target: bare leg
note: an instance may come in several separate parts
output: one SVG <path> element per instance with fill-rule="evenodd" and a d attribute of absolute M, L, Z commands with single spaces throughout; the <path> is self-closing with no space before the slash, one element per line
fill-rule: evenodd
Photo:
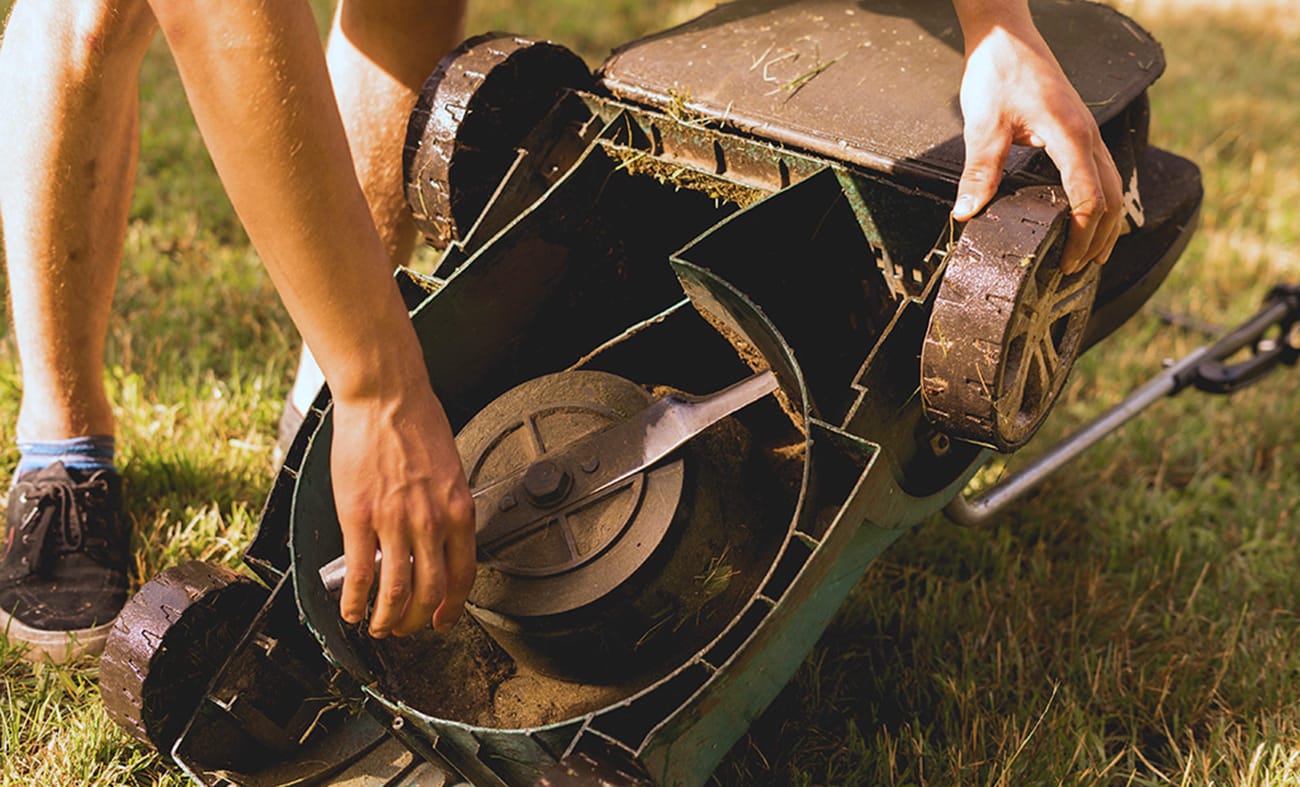
<path fill-rule="evenodd" d="M 19 439 L 44 443 L 112 434 L 115 426 L 103 384 L 103 355 L 109 315 L 122 249 L 138 150 L 138 76 L 140 63 L 156 26 L 150 8 L 141 0 L 18 0 L 7 24 L 0 59 L 0 205 L 13 307 L 14 328 L 22 364 L 23 390 L 18 426 Z M 3 558 L 0 562 L 0 628 L 11 641 L 27 644 L 27 658 L 60 660 L 101 649 L 127 593 L 129 528 L 121 519 L 119 477 L 105 468 L 72 468 L 59 460 L 47 468 L 31 467 L 10 491 Z M 83 446 L 75 456 L 90 460 L 102 446 Z M 44 527 L 55 515 L 64 518 L 58 533 Z"/>
<path fill-rule="evenodd" d="M 341 0 L 333 20 L 327 51 L 327 62 L 358 177 L 376 224 L 395 266 L 405 262 L 413 249 L 415 233 L 403 196 L 402 155 L 408 119 L 424 82 L 440 60 L 462 38 L 466 0 Z"/>
<path fill-rule="evenodd" d="M 376 224 L 394 267 L 405 263 L 413 250 L 416 234 L 403 196 L 402 158 L 407 122 L 423 83 L 445 53 L 462 40 L 466 0 L 341 0 L 334 16 L 327 51 L 327 63 L 358 178 Z M 307 409 L 324 379 L 304 344 L 291 399 L 300 413 Z"/>
<path fill-rule="evenodd" d="M 17 432 L 21 438 L 48 440 L 96 434 L 111 435 L 115 426 L 103 384 L 103 353 L 108 320 L 121 254 L 138 151 L 138 72 L 156 25 L 145 2 L 19 0 L 11 15 L 0 51 L 0 106 L 6 107 L 0 120 L 0 215 L 3 221 L 15 333 L 22 363 L 23 395 Z"/>

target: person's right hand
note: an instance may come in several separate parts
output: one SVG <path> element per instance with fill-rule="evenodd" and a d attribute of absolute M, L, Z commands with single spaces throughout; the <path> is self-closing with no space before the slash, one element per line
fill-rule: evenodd
<path fill-rule="evenodd" d="M 475 523 L 474 506 L 446 416 L 421 370 L 399 395 L 366 397 L 358 401 L 335 399 L 331 467 L 335 500 L 343 536 L 347 570 L 339 609 L 344 620 L 355 624 L 363 619 L 375 573 L 374 556 L 377 547 L 383 555 L 378 592 L 369 626 L 371 636 L 409 635 L 431 622 L 438 631 L 448 630 L 458 619 L 475 577 Z"/>

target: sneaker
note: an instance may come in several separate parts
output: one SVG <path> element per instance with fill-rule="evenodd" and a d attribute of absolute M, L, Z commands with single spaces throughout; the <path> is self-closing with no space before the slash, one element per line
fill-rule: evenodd
<path fill-rule="evenodd" d="M 13 642 L 28 645 L 27 658 L 61 663 L 85 654 L 98 655 L 128 595 L 130 530 L 122 511 L 121 478 L 117 471 L 104 469 L 80 470 L 59 463 L 23 474 L 10 490 L 3 552 L 0 556 L 0 630 Z"/>

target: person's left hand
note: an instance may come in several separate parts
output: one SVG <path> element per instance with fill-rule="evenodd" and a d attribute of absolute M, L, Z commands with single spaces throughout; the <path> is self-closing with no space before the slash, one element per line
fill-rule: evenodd
<path fill-rule="evenodd" d="M 978 214 L 996 193 L 1012 143 L 1043 147 L 1058 169 L 1073 214 L 1061 266 L 1067 274 L 1082 269 L 1088 262 L 1106 263 L 1123 227 L 1123 183 L 1094 119 L 1032 23 L 1016 27 L 995 26 L 968 48 L 960 95 L 965 127 L 966 161 L 952 215 L 956 221 L 966 221 Z"/>

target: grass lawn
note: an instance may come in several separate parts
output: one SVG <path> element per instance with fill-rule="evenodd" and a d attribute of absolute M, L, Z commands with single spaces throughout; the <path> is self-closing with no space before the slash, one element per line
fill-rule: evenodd
<path fill-rule="evenodd" d="M 1300 537 L 1300 447 L 1295 439 L 1300 390 L 1288 371 L 1228 399 L 1184 394 L 1158 405 L 986 529 L 964 530 L 939 519 L 923 524 L 875 563 L 790 686 L 731 753 L 714 777 L 718 784 L 1003 784 L 1300 785 Z M 142 157 L 110 337 L 108 379 L 119 423 L 119 456 L 126 475 L 141 578 L 187 558 L 235 564 L 253 532 L 273 471 L 269 451 L 297 349 L 295 334 L 215 178 L 165 49 L 159 44 L 144 63 Z M 1223 325 L 1251 315 L 1272 283 L 1300 279 L 1300 36 L 1287 2 L 1193 3 L 1131 0 L 1122 6 L 1164 41 L 1170 68 L 1153 93 L 1153 142 L 1199 162 L 1207 189 L 1202 230 L 1152 305 Z M 99 707 L 95 665 L 29 666 L 0 639 L 0 785 L 183 784 L 178 772 L 119 732 Z M 596 14 L 584 0 L 478 1 L 470 30 L 499 29 L 553 36 L 596 63 L 612 45 L 708 8 L 705 2 L 608 0 Z M 1160 324 L 1152 308 L 1082 360 L 1038 445 L 1084 422 L 1204 338 Z M 13 338 L 0 326 L 0 467 L 12 468 L 19 381 Z"/>

